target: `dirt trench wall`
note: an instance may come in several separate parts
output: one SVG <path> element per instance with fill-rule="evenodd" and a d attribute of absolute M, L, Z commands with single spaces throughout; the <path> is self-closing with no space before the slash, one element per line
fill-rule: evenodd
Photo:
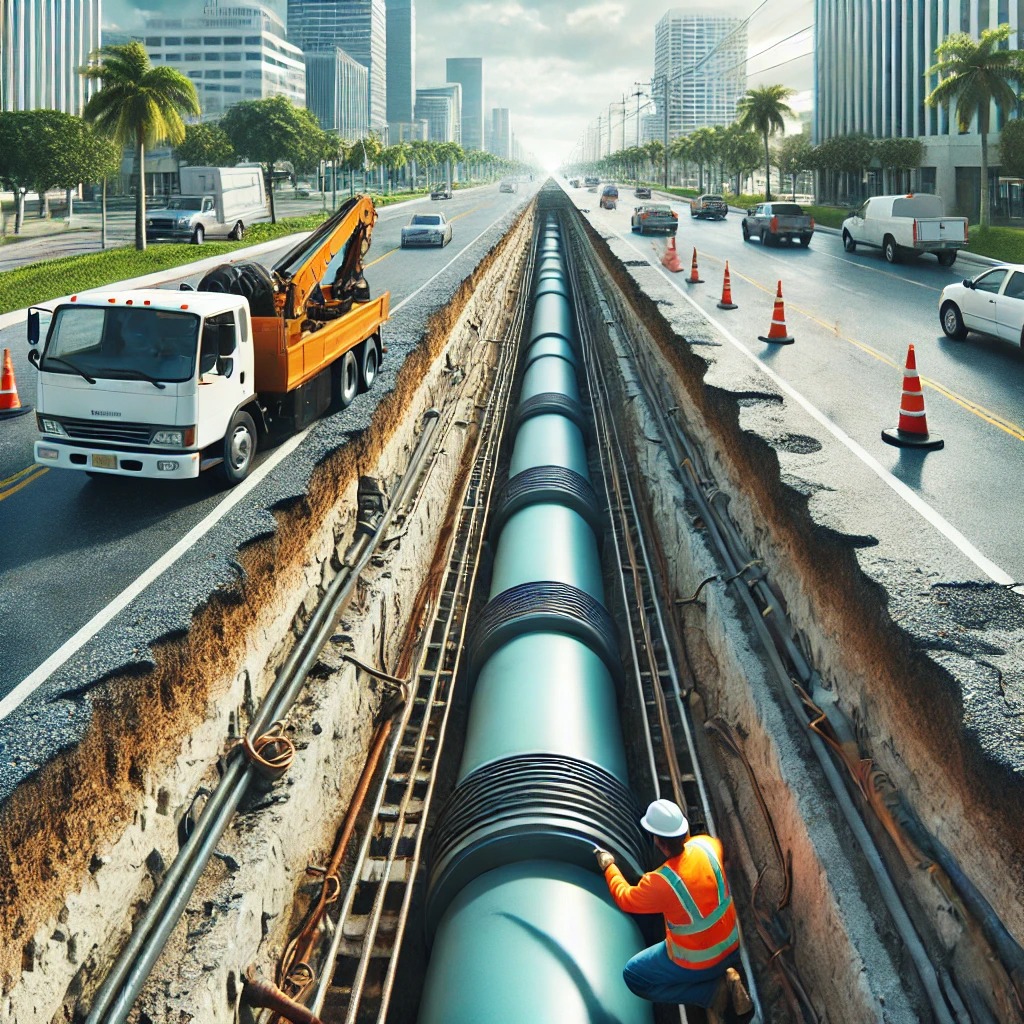
<path fill-rule="evenodd" d="M 91 716 L 86 731 L 12 793 L 0 810 L 0 1019 L 29 1024 L 65 1019 L 88 998 L 126 934 L 126 911 L 142 909 L 178 846 L 178 828 L 198 787 L 215 779 L 217 760 L 238 737 L 293 641 L 289 623 L 310 613 L 319 592 L 338 570 L 338 551 L 351 543 L 358 476 L 376 476 L 393 485 L 415 443 L 414 430 L 424 409 L 443 402 L 469 369 L 479 375 L 493 347 L 486 342 L 502 315 L 507 287 L 533 224 L 531 205 L 425 328 L 383 397 L 362 397 L 364 426 L 342 431 L 340 446 L 330 447 L 313 471 L 304 497 L 273 508 L 273 521 L 233 557 L 234 576 L 194 611 L 189 631 L 155 646 L 149 668 L 94 681 L 80 693 L 60 696 L 69 705 L 87 701 Z M 172 942 L 172 951 L 186 933 L 194 954 L 150 986 L 142 1020 L 180 1020 L 232 1020 L 241 967 L 256 958 L 260 943 L 279 932 L 308 851 L 322 851 L 337 827 L 327 808 L 341 813 L 362 764 L 380 694 L 378 685 L 328 658 L 296 713 L 299 753 L 293 777 L 265 796 L 271 819 L 243 813 L 218 851 L 236 850 L 212 864 Z M 423 530 L 422 545 L 402 544 L 397 557 L 408 559 L 400 573 L 385 569 L 361 593 L 353 618 L 353 646 L 362 661 L 393 657 L 443 514 L 446 473 L 453 472 L 465 431 L 454 426 L 448 453 L 439 460 L 441 492 L 427 495 L 410 530 Z M 271 871 L 266 877 L 238 875 L 247 856 Z M 316 798 L 306 806 L 295 795 L 315 780 Z M 192 1000 L 203 1012 L 190 1018 Z"/>

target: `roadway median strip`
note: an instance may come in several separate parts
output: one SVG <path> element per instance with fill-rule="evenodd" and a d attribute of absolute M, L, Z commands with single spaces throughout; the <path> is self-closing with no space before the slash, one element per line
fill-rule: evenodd
<path fill-rule="evenodd" d="M 935 529 L 949 541 L 983 573 L 1000 586 L 1013 586 L 1015 581 L 1006 571 L 984 555 L 957 529 L 915 491 L 896 477 L 862 446 L 754 353 L 664 272 L 661 277 L 712 325 L 725 340 L 751 362 L 786 395 L 794 401 L 831 434 Z M 621 232 L 616 231 L 615 235 L 631 249 L 642 256 L 642 251 Z"/>

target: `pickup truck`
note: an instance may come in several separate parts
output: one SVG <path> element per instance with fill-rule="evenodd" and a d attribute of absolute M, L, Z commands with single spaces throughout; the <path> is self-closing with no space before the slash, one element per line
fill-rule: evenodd
<path fill-rule="evenodd" d="M 744 241 L 748 242 L 757 237 L 763 245 L 776 244 L 782 241 L 792 242 L 797 239 L 803 247 L 809 246 L 814 230 L 814 219 L 804 212 L 799 205 L 792 203 L 771 202 L 761 204 L 754 208 L 749 209 L 741 224 Z"/>
<path fill-rule="evenodd" d="M 361 269 L 377 214 L 369 197 L 356 196 L 275 264 L 272 272 L 256 263 L 227 264 L 210 271 L 196 290 L 100 290 L 70 296 L 50 309 L 31 308 L 28 318 L 29 361 L 38 369 L 37 422 L 42 436 L 34 445 L 38 464 L 90 473 L 178 480 L 193 478 L 215 466 L 227 485 L 239 484 L 251 469 L 259 442 L 271 434 L 302 429 L 330 408 L 342 409 L 376 379 L 384 350 L 380 331 L 389 314 L 389 292 L 372 299 Z M 43 314 L 51 318 L 42 337 Z"/>
<path fill-rule="evenodd" d="M 889 263 L 899 262 L 904 255 L 915 255 L 925 252 L 934 253 L 942 266 L 953 266 L 958 250 L 968 245 L 968 220 L 963 217 L 944 216 L 942 198 L 928 193 L 912 194 L 897 196 L 876 196 L 867 200 L 843 222 L 842 237 L 845 250 L 851 254 L 860 246 L 880 249 Z"/>

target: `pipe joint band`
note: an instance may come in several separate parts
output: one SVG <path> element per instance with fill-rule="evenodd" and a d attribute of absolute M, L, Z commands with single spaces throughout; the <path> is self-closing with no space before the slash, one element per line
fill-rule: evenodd
<path fill-rule="evenodd" d="M 574 511 L 586 520 L 598 538 L 603 534 L 605 527 L 605 510 L 590 482 L 576 471 L 561 466 L 549 465 L 532 467 L 511 478 L 504 487 L 496 503 L 490 526 L 493 536 L 497 536 L 512 515 L 531 505 L 545 503 L 562 505 Z"/>
<path fill-rule="evenodd" d="M 556 581 L 535 581 L 509 588 L 493 598 L 479 615 L 469 649 L 471 675 L 474 679 L 486 661 L 503 645 L 524 634 L 532 632 L 554 632 L 572 636 L 585 644 L 603 660 L 617 685 L 621 685 L 623 675 L 615 624 L 608 610 L 588 593 L 572 585 Z"/>
<path fill-rule="evenodd" d="M 611 852 L 625 875 L 635 882 L 650 863 L 650 847 L 639 826 L 640 813 L 630 789 L 598 764 L 559 754 L 532 753 L 503 758 L 478 768 L 463 779 L 447 801 L 434 826 L 428 857 L 428 885 L 426 911 L 428 933 L 432 936 L 448 904 L 467 884 L 487 871 L 522 860 L 551 859 L 596 870 L 592 849 L 597 845 Z"/>
<path fill-rule="evenodd" d="M 563 416 L 575 424 L 587 436 L 589 423 L 583 407 L 579 401 L 572 397 L 558 392 L 543 392 L 527 399 L 518 406 L 513 418 L 512 429 L 514 434 L 525 421 L 536 416 L 548 414 L 555 414 Z"/>

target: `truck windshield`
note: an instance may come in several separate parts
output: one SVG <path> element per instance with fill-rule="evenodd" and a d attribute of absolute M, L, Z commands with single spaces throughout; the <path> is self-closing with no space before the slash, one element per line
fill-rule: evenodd
<path fill-rule="evenodd" d="M 165 209 L 172 210 L 195 211 L 201 210 L 203 205 L 203 199 L 200 197 L 177 197 L 169 200 Z"/>
<path fill-rule="evenodd" d="M 139 379 L 141 375 L 168 382 L 183 382 L 192 379 L 198 345 L 199 317 L 191 313 L 137 308 L 107 308 L 83 306 L 62 306 L 56 312 L 40 368 L 47 372 L 70 374 L 78 371 L 94 378 L 121 379 Z"/>

